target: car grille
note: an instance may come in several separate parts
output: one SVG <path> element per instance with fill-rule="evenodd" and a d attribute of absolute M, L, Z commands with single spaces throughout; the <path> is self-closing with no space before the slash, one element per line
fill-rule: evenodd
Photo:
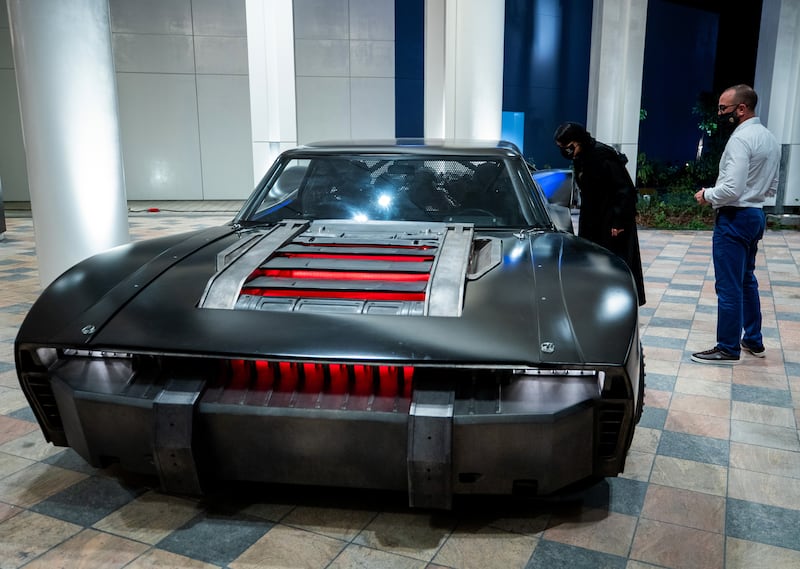
<path fill-rule="evenodd" d="M 377 365 L 303 363 L 279 361 L 248 360 L 228 360 L 219 362 L 219 371 L 208 387 L 202 399 L 203 403 L 212 403 L 307 409 L 336 409 L 346 411 L 381 411 L 407 413 L 410 406 L 414 371 L 413 367 Z"/>

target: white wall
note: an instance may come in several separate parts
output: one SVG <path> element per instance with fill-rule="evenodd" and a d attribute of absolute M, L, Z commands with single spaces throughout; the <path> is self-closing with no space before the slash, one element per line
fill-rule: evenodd
<path fill-rule="evenodd" d="M 294 0 L 294 20 L 298 143 L 302 144 L 318 140 L 356 138 L 393 138 L 395 131 L 394 80 L 394 0 Z"/>
<path fill-rule="evenodd" d="M 119 112 L 128 199 L 238 199 L 246 197 L 252 189 L 252 166 L 244 0 L 110 0 L 112 29 L 119 98 Z"/>
<path fill-rule="evenodd" d="M 2 180 L 4 201 L 28 201 L 29 197 L 25 155 L 22 136 L 19 107 L 11 44 L 11 39 L 6 0 L 0 0 L 0 180 Z"/>
<path fill-rule="evenodd" d="M 184 199 L 241 199 L 249 195 L 253 185 L 245 13 L 245 0 L 109 0 L 119 103 L 119 114 L 127 197 L 131 200 Z M 6 0 L 0 0 L 0 169 L 6 201 L 28 201 L 29 195 L 11 50 Z"/>

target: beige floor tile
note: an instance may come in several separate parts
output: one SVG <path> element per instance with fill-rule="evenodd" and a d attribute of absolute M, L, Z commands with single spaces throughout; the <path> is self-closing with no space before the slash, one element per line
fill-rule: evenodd
<path fill-rule="evenodd" d="M 725 524 L 725 497 L 718 496 L 671 487 L 652 484 L 648 488 L 641 516 L 653 520 L 670 523 L 711 532 L 723 533 Z"/>
<path fill-rule="evenodd" d="M 664 456 L 656 456 L 650 478 L 651 484 L 656 484 L 711 494 L 718 496 L 725 496 L 727 489 L 727 468 L 721 466 Z"/>
<path fill-rule="evenodd" d="M 554 516 L 543 535 L 545 539 L 620 556 L 626 557 L 628 553 L 636 526 L 637 518 L 631 516 L 595 509 L 586 509 L 575 515 L 567 516 L 560 515 Z"/>
<path fill-rule="evenodd" d="M 630 554 L 630 558 L 673 569 L 724 569 L 724 536 L 718 533 L 708 532 L 653 520 L 641 519 L 637 528 Z"/>
<path fill-rule="evenodd" d="M 0 436 L 0 446 L 19 437 L 38 430 L 38 426 L 31 422 L 4 416 L 9 411 L 0 411 Z M 0 391 L 0 398 L 5 394 Z M 6 388 L 5 392 L 11 391 Z"/>
<path fill-rule="evenodd" d="M 694 413 L 691 413 L 670 409 L 665 422 L 665 430 L 715 438 L 720 439 L 728 440 L 730 433 L 730 423 L 729 419 Z"/>
<path fill-rule="evenodd" d="M 800 551 L 793 550 L 729 537 L 726 544 L 726 560 L 725 569 L 797 569 L 800 565 Z"/>
<path fill-rule="evenodd" d="M 630 450 L 644 453 L 655 454 L 660 440 L 661 430 L 643 427 L 637 427 L 634 432 L 634 435 Z"/>
<path fill-rule="evenodd" d="M 33 461 L 5 453 L 0 452 L 0 479 L 29 466 L 36 462 Z"/>
<path fill-rule="evenodd" d="M 737 401 L 733 401 L 731 419 L 736 420 L 758 423 L 778 427 L 794 429 L 796 427 L 794 415 L 791 409 Z"/>
<path fill-rule="evenodd" d="M 450 534 L 455 523 L 441 521 L 439 517 L 435 519 L 425 513 L 381 513 L 354 539 L 355 543 L 396 554 L 403 555 L 426 561 L 430 561 Z"/>
<path fill-rule="evenodd" d="M 3 452 L 36 461 L 40 461 L 60 453 L 64 451 L 64 448 L 55 446 L 45 440 L 41 431 L 37 427 L 35 430 L 0 445 L 0 452 Z"/>
<path fill-rule="evenodd" d="M 298 529 L 280 525 L 276 525 L 228 566 L 232 569 L 241 569 L 270 568 L 281 569 L 289 567 L 314 569 L 328 567 L 331 562 L 346 547 L 346 542 Z"/>
<path fill-rule="evenodd" d="M 649 479 L 655 455 L 650 453 L 644 453 L 634 450 L 630 450 L 626 459 L 624 472 L 620 476 L 623 478 L 647 482 Z"/>
<path fill-rule="evenodd" d="M 162 550 L 156 549 L 151 549 L 132 561 L 125 569 L 217 569 L 217 566 Z"/>
<path fill-rule="evenodd" d="M 750 369 L 743 366 L 738 366 L 733 374 L 733 383 L 740 385 L 749 385 L 755 387 L 767 387 L 771 389 L 788 389 L 788 384 L 786 378 L 786 373 L 779 373 L 773 374 L 765 373 L 759 370 Z"/>
<path fill-rule="evenodd" d="M 501 567 L 505 569 L 524 568 L 537 544 L 538 538 L 521 534 L 505 533 L 485 528 L 475 532 L 457 530 L 453 532 L 433 559 L 434 563 L 461 569 L 484 569 L 488 567 Z"/>
<path fill-rule="evenodd" d="M 86 478 L 84 474 L 41 463 L 35 463 L 0 480 L 0 500 L 8 503 L 27 508 L 65 489 Z"/>
<path fill-rule="evenodd" d="M 127 504 L 118 510 L 95 523 L 94 528 L 124 537 L 153 545 L 198 514 L 201 510 L 200 506 L 194 501 L 174 496 L 165 495 L 154 492 L 149 492 Z"/>
<path fill-rule="evenodd" d="M 698 395 L 689 395 L 681 393 L 675 393 L 672 398 L 670 406 L 670 411 L 679 411 L 704 415 L 726 419 L 730 417 L 730 400 Z"/>
<path fill-rule="evenodd" d="M 345 541 L 351 541 L 378 513 L 368 511 L 330 508 L 298 507 L 280 521 L 284 525 L 295 527 Z"/>
<path fill-rule="evenodd" d="M 82 529 L 80 526 L 35 513 L 26 511 L 5 520 L 0 526 L 0 566 L 4 569 L 17 568 L 35 559 L 46 552 L 51 548 L 75 535 Z"/>
<path fill-rule="evenodd" d="M 9 414 L 28 407 L 28 403 L 19 385 L 8 387 L 0 386 L 0 414 Z"/>
<path fill-rule="evenodd" d="M 642 562 L 633 560 L 629 560 L 626 565 L 624 569 L 661 569 L 661 566 L 658 566 L 647 563 Z"/>
<path fill-rule="evenodd" d="M 77 568 L 86 569 L 114 569 L 123 567 L 148 549 L 147 545 L 93 530 L 87 529 L 52 549 L 25 567 L 31 569 Z"/>
<path fill-rule="evenodd" d="M 797 478 L 786 477 L 740 469 L 729 468 L 728 497 L 789 509 L 800 510 L 800 485 Z"/>
<path fill-rule="evenodd" d="M 435 569 L 435 566 L 420 560 L 393 554 L 383 551 L 373 549 L 355 544 L 351 544 L 329 565 L 328 569 L 378 568 L 385 569 L 421 569 L 426 568 Z M 241 569 L 236 566 L 231 569 Z"/>
<path fill-rule="evenodd" d="M 647 373 L 653 373 L 667 375 L 674 375 L 677 373 L 680 366 L 680 359 L 674 360 L 660 360 L 651 358 L 647 350 L 645 354 L 646 360 L 646 369 Z"/>
<path fill-rule="evenodd" d="M 672 396 L 672 392 L 662 391 L 647 388 L 645 395 L 645 405 L 650 407 L 664 409 L 668 409 Z"/>
<path fill-rule="evenodd" d="M 786 477 L 800 478 L 800 454 L 798 452 L 733 442 L 730 445 L 730 467 Z"/>
<path fill-rule="evenodd" d="M 682 378 L 693 379 L 701 376 L 704 381 L 717 381 L 730 383 L 732 379 L 733 368 L 738 366 L 718 366 L 698 364 L 690 361 L 681 363 L 679 371 L 677 375 L 679 379 Z M 709 349 L 712 345 L 703 344 L 695 347 L 700 350 Z"/>
<path fill-rule="evenodd" d="M 674 391 L 681 394 L 703 396 L 720 399 L 727 400 L 731 399 L 731 384 L 726 382 L 712 381 L 707 381 L 696 378 L 691 378 L 679 377 L 676 382 Z"/>
<path fill-rule="evenodd" d="M 734 420 L 731 421 L 731 441 L 783 449 L 783 450 L 800 451 L 800 441 L 796 430 L 749 422 Z"/>
<path fill-rule="evenodd" d="M 26 511 L 18 507 L 0 502 L 0 523 L 24 511 Z"/>

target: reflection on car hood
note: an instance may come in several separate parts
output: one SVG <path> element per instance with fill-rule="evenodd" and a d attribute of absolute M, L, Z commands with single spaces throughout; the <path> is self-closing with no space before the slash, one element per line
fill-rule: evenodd
<path fill-rule="evenodd" d="M 188 241 L 175 242 L 69 322 L 50 321 L 63 345 L 79 343 L 99 349 L 329 361 L 375 361 L 500 366 L 624 363 L 628 354 L 627 338 L 636 337 L 637 305 L 631 275 L 619 259 L 603 249 L 569 234 L 548 232 L 477 231 L 469 225 L 375 223 L 373 227 L 355 224 L 317 222 L 228 233 L 212 230 L 214 238 L 192 237 L 193 250 L 188 252 Z M 357 255 L 374 255 L 374 246 L 388 243 L 379 276 L 405 275 L 387 285 L 360 265 L 343 266 L 363 262 Z M 324 289 L 361 295 L 322 301 L 323 296 L 308 293 Z M 70 295 L 83 294 L 58 284 L 59 303 L 69 303 Z M 338 247 L 351 256 L 345 259 L 323 257 Z M 309 262 L 292 275 L 283 264 L 298 262 Z M 276 252 L 299 252 L 311 257 L 274 256 Z M 349 272 L 348 280 L 333 278 L 330 272 Z M 414 270 L 397 268 L 399 263 L 418 263 Z M 386 291 L 407 296 L 384 301 Z M 88 323 L 94 327 L 90 334 L 81 331 Z M 285 291 L 272 297 L 262 291 Z M 273 259 L 282 259 L 278 266 L 269 266 Z M 91 262 L 102 267 L 102 257 Z M 418 260 L 398 260 L 410 255 Z"/>

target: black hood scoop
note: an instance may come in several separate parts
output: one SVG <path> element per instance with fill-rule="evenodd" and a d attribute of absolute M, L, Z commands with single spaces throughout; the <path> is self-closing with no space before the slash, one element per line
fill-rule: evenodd
<path fill-rule="evenodd" d="M 501 241 L 491 238 L 475 238 L 472 224 L 408 222 L 349 222 L 328 220 L 310 222 L 284 221 L 269 229 L 248 234 L 239 242 L 219 254 L 216 272 L 207 285 L 199 306 L 203 308 L 292 312 L 297 311 L 419 316 L 460 317 L 466 280 L 477 278 L 501 262 Z"/>

